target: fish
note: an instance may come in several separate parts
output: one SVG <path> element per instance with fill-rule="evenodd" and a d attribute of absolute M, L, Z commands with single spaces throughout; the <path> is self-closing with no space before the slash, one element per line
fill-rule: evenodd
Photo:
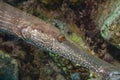
<path fill-rule="evenodd" d="M 66 37 L 64 33 L 62 33 L 59 29 L 48 23 L 34 16 L 22 11 L 7 4 L 2 1 L 0 1 L 0 29 L 4 31 L 12 34 L 17 36 L 22 39 L 26 42 L 44 50 L 47 51 L 57 54 L 79 65 L 87 68 L 90 70 L 91 70 L 97 74 L 99 78 L 99 80 L 120 80 L 120 69 L 115 66 L 112 65 L 100 59 L 89 54 L 88 53 L 88 52 L 81 48 L 76 46 L 70 39 Z"/>

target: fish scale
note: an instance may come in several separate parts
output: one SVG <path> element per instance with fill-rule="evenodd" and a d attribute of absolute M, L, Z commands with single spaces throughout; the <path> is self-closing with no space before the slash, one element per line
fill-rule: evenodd
<path fill-rule="evenodd" d="M 0 2 L 0 29 L 7 31 L 5 32 L 10 32 L 16 35 L 27 42 L 43 49 L 47 51 L 49 51 L 57 54 L 64 57 L 65 58 L 70 60 L 81 66 L 85 67 L 93 71 L 99 76 L 100 80 L 114 80 L 111 78 L 115 76 L 113 75 L 117 75 L 116 78 L 116 80 L 117 80 L 118 77 L 118 80 L 120 79 L 120 70 L 114 66 L 108 63 L 103 61 L 100 59 L 89 54 L 84 50 L 82 48 L 78 48 L 75 44 L 71 42 L 71 40 L 66 37 L 66 38 L 63 42 L 59 42 L 57 39 L 58 36 L 62 35 L 62 32 L 61 32 L 55 27 L 45 22 L 44 21 L 33 16 L 23 12 L 18 9 L 11 6 L 1 1 Z"/>

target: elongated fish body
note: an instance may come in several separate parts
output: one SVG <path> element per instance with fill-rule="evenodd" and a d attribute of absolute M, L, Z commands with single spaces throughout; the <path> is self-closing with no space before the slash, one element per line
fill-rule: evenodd
<path fill-rule="evenodd" d="M 68 38 L 61 38 L 64 39 L 60 41 L 59 38 L 64 37 L 64 36 L 58 29 L 51 25 L 43 21 L 42 20 L 30 15 L 10 6 L 9 5 L 4 3 L 1 0 L 0 3 L 0 29 L 11 32 L 12 33 L 16 35 L 24 40 L 29 43 L 34 45 L 38 47 L 40 47 L 48 51 L 55 53 L 76 63 L 84 67 L 88 68 L 93 71 L 97 73 L 100 78 L 100 80 L 104 79 L 107 80 L 114 80 L 114 76 L 116 80 L 119 80 L 120 78 L 120 70 L 117 68 L 103 61 L 98 58 L 96 58 L 88 54 L 81 48 L 76 47 Z"/>

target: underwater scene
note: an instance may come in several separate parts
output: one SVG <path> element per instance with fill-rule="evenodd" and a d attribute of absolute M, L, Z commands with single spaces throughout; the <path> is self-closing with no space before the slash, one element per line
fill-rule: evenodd
<path fill-rule="evenodd" d="M 120 80 L 120 0 L 0 0 L 0 80 Z"/>

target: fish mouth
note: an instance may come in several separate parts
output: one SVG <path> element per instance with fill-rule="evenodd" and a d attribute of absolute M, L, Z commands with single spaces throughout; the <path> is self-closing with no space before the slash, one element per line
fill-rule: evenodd
<path fill-rule="evenodd" d="M 120 72 L 115 71 L 117 72 L 112 72 L 109 74 L 110 80 L 120 80 Z"/>

